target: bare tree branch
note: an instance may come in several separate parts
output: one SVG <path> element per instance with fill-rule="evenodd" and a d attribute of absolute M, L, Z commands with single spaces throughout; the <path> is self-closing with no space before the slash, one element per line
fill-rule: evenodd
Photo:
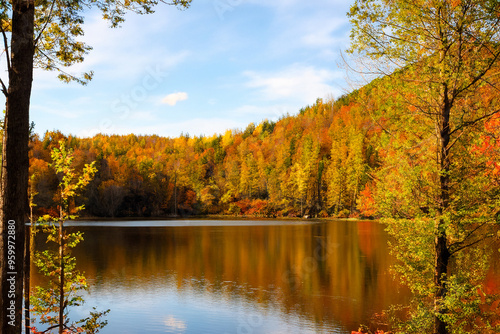
<path fill-rule="evenodd" d="M 0 77 L 0 83 L 2 87 L 2 89 L 1 87 L 2 92 L 5 96 L 6 98 L 8 95 L 8 90 L 2 79 Z"/>
<path fill-rule="evenodd" d="M 3 38 L 4 45 L 6 56 L 7 68 L 10 73 L 11 68 L 10 57 L 8 45 L 8 41 L 5 30 L 4 31 L 3 25 L 3 21 L 0 21 L 0 30 L 2 34 Z"/>

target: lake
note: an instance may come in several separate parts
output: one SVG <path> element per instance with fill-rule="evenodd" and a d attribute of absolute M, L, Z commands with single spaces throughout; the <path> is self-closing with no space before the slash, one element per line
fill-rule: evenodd
<path fill-rule="evenodd" d="M 110 309 L 108 324 L 100 333 L 189 333 L 246 334 L 269 333 L 349 333 L 392 304 L 405 303 L 410 294 L 394 280 L 389 267 L 395 262 L 387 247 L 388 236 L 381 225 L 373 221 L 285 221 L 171 220 L 166 221 L 88 222 L 68 222 L 68 231 L 80 230 L 84 232 L 84 240 L 73 252 L 80 270 L 84 272 L 91 287 L 84 306 L 70 311 L 70 318 L 76 320 L 86 316 L 94 305 L 100 310 Z M 33 273 L 32 284 L 40 284 L 41 278 Z M 43 247 L 43 237 L 39 236 L 36 247 Z"/>

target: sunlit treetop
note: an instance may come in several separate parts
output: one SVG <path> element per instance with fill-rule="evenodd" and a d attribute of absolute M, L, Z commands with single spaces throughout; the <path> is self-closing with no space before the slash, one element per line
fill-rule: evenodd
<path fill-rule="evenodd" d="M 452 60 L 457 64 L 464 59 L 465 55 L 482 55 L 488 58 L 497 58 L 500 39 L 500 2 L 493 0 L 417 0 L 413 1 L 401 0 L 356 0 L 348 14 L 352 24 L 351 37 L 351 45 L 348 51 L 376 60 L 385 60 L 398 67 L 419 62 L 433 55 L 444 55 L 448 62 Z M 454 68 L 458 72 L 464 68 Z"/>

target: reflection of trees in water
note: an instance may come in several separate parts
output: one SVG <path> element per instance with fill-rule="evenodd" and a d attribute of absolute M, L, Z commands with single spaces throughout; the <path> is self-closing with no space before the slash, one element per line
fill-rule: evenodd
<path fill-rule="evenodd" d="M 285 314 L 299 314 L 319 323 L 339 321 L 345 325 L 358 324 L 393 303 L 403 302 L 406 298 L 406 293 L 397 294 L 396 284 L 387 270 L 393 259 L 387 253 L 387 240 L 381 226 L 374 222 L 331 222 L 319 224 L 278 226 L 215 226 L 144 228 L 121 228 L 103 227 L 85 228 L 85 240 L 80 248 L 75 250 L 80 270 L 84 271 L 89 279 L 94 279 L 97 286 L 105 286 L 118 280 L 123 282 L 125 289 L 136 290 L 139 281 L 142 289 L 148 284 L 164 284 L 169 281 L 182 291 L 194 291 L 198 294 L 209 294 L 226 299 L 241 298 L 265 307 L 270 306 L 278 308 Z"/>

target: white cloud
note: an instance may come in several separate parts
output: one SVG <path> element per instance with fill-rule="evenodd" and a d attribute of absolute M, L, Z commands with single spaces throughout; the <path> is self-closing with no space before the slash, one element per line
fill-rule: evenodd
<path fill-rule="evenodd" d="M 324 97 L 328 95 L 338 96 L 340 91 L 332 86 L 334 80 L 342 77 L 342 72 L 323 69 L 317 69 L 312 66 L 306 66 L 295 64 L 281 71 L 270 73 L 260 73 L 253 71 L 246 71 L 242 74 L 249 79 L 245 86 L 258 90 L 264 99 L 270 100 L 291 99 L 303 103 L 312 103 L 319 97 Z"/>
<path fill-rule="evenodd" d="M 344 45 L 348 43 L 343 33 L 339 34 L 348 22 L 347 19 L 341 18 L 343 19 L 328 20 L 324 21 L 313 18 L 309 20 L 305 20 L 301 27 L 302 28 L 303 34 L 300 40 L 304 46 L 316 47 L 320 48 Z"/>
<path fill-rule="evenodd" d="M 168 330 L 183 331 L 187 329 L 187 325 L 184 321 L 177 319 L 173 316 L 169 316 L 163 320 L 164 324 L 168 329 Z"/>
<path fill-rule="evenodd" d="M 104 84 L 108 87 L 123 86 L 135 84 L 149 74 L 150 69 L 158 69 L 166 73 L 187 60 L 192 56 L 191 52 L 182 48 L 176 48 L 173 42 L 169 43 L 166 31 L 171 31 L 178 20 L 175 15 L 177 11 L 170 7 L 169 11 L 158 8 L 161 12 L 150 15 L 129 15 L 122 28 L 116 29 L 109 28 L 109 23 L 102 19 L 101 14 L 94 10 L 89 13 L 83 28 L 86 34 L 80 39 L 93 48 L 85 57 L 84 62 L 75 64 L 63 70 L 78 77 L 85 72 L 94 71 L 94 78 L 89 85 Z M 59 88 L 63 85 L 57 78 L 57 72 L 49 72 L 39 69 L 35 69 L 34 88 L 39 90 Z"/>
<path fill-rule="evenodd" d="M 225 22 L 217 16 L 212 2 L 202 2 L 186 11 L 179 11 L 169 6 L 158 6 L 154 15 L 127 15 L 127 20 L 120 29 L 110 29 L 96 9 L 86 13 L 85 36 L 81 38 L 94 48 L 87 56 L 84 63 L 69 67 L 68 72 L 76 74 L 91 70 L 95 70 L 95 79 L 86 87 L 61 84 L 56 78 L 57 73 L 36 70 L 32 100 L 32 108 L 38 131 L 56 128 L 86 135 L 100 132 L 126 134 L 135 133 L 177 136 L 182 132 L 193 135 L 223 133 L 228 129 L 246 127 L 249 122 L 258 122 L 265 118 L 273 120 L 288 112 L 293 114 L 307 104 L 314 103 L 317 97 L 340 96 L 343 72 L 335 71 L 335 59 L 347 36 L 347 21 L 344 14 L 349 6 L 344 0 L 317 0 L 310 2 L 299 0 L 222 0 L 226 4 L 230 4 L 233 8 L 224 14 Z M 177 113 L 165 113 L 166 106 L 174 106 L 183 110 Z M 193 108 L 193 103 L 178 103 L 188 98 L 191 102 L 195 97 L 201 102 Z"/>
<path fill-rule="evenodd" d="M 161 102 L 168 105 L 173 106 L 177 104 L 177 102 L 183 101 L 188 99 L 188 94 L 185 92 L 176 92 L 178 93 L 173 93 L 168 95 L 163 98 Z"/>
<path fill-rule="evenodd" d="M 113 75 L 113 77 L 132 77 L 143 72 L 145 66 L 157 65 L 165 69 L 169 69 L 183 61 L 189 56 L 189 52 L 185 50 L 172 50 L 172 44 L 164 43 L 161 36 L 170 36 L 164 31 L 170 31 L 178 20 L 175 19 L 176 11 L 164 11 L 159 7 L 160 12 L 152 15 L 128 15 L 126 20 L 119 29 L 109 28 L 108 22 L 102 19 L 102 15 L 95 11 L 87 17 L 84 25 L 85 35 L 82 39 L 93 48 L 87 56 L 84 63 L 75 65 L 74 69 L 96 70 L 96 75 Z M 149 38 L 154 39 L 156 43 L 152 43 Z"/>
<path fill-rule="evenodd" d="M 317 0 L 313 1 L 287 0 L 270 1 L 258 0 L 248 0 L 258 5 L 270 7 L 274 10 L 272 22 L 269 28 L 269 40 L 265 54 L 269 57 L 278 58 L 283 58 L 293 54 L 306 56 L 308 60 L 319 59 L 334 62 L 339 56 L 339 50 L 347 48 L 349 22 L 345 14 L 349 10 L 350 2 L 343 0 Z M 327 57 L 326 53 L 335 53 L 335 57 Z"/>
<path fill-rule="evenodd" d="M 40 105 L 36 105 L 31 108 L 31 112 L 33 113 L 37 113 L 50 114 L 55 116 L 59 118 L 72 119 L 76 119 L 84 115 L 80 112 L 75 112 L 74 110 L 70 110 L 59 105 L 60 106 L 55 106 L 49 107 Z"/>

